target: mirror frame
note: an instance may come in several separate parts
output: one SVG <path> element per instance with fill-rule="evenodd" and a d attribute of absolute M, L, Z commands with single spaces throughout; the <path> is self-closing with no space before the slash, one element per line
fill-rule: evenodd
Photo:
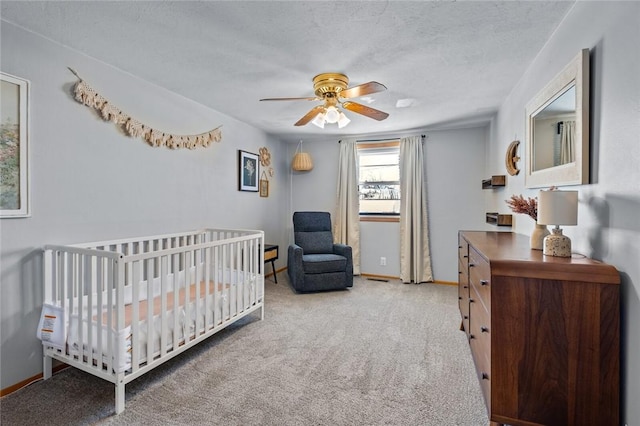
<path fill-rule="evenodd" d="M 551 186 L 564 186 L 585 184 L 589 183 L 589 70 L 589 49 L 582 49 L 579 54 L 536 95 L 526 106 L 526 137 L 525 188 L 537 188 Z M 575 162 L 533 171 L 533 156 L 535 145 L 533 126 L 534 117 L 570 88 L 575 83 L 576 93 L 576 129 Z"/>

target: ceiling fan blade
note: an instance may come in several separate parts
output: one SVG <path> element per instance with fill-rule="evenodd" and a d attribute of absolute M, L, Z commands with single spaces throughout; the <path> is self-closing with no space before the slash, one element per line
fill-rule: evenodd
<path fill-rule="evenodd" d="M 368 117 L 376 120 L 381 121 L 387 118 L 389 114 L 379 110 L 377 110 L 361 104 L 349 101 L 342 103 L 342 107 L 353 112 L 364 115 Z"/>
<path fill-rule="evenodd" d="M 339 95 L 344 98 L 352 98 L 366 95 L 383 91 L 387 89 L 383 84 L 373 81 L 349 88 L 340 92 Z"/>
<path fill-rule="evenodd" d="M 295 126 L 303 126 L 305 125 L 315 118 L 315 116 L 322 112 L 324 110 L 324 106 L 320 105 L 319 105 L 310 110 L 310 111 L 297 122 L 296 121 Z"/>
<path fill-rule="evenodd" d="M 312 101 L 317 100 L 321 100 L 321 98 L 315 97 L 283 97 L 281 98 L 264 98 L 259 100 L 262 101 L 288 101 L 305 100 Z"/>

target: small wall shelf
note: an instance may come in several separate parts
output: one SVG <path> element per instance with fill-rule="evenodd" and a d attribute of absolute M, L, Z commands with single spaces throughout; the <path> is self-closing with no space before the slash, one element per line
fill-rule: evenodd
<path fill-rule="evenodd" d="M 490 178 L 491 179 L 486 179 L 482 180 L 482 188 L 485 189 L 490 189 L 498 187 L 504 187 L 506 182 L 506 176 L 504 175 L 495 175 Z"/>
<path fill-rule="evenodd" d="M 512 214 L 500 214 L 496 212 L 486 212 L 486 223 L 487 223 L 499 226 L 505 226 L 512 227 Z"/>

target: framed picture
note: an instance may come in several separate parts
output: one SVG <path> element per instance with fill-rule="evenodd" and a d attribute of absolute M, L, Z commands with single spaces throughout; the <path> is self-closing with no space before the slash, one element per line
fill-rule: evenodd
<path fill-rule="evenodd" d="M 257 154 L 239 150 L 239 191 L 247 191 L 258 192 L 258 188 L 259 180 L 258 176 L 259 170 L 259 159 Z"/>
<path fill-rule="evenodd" d="M 0 73 L 0 109 L 2 113 L 0 120 L 0 218 L 30 217 L 28 138 L 28 111 L 29 81 L 4 73 Z"/>
<path fill-rule="evenodd" d="M 260 179 L 259 183 L 260 185 L 260 196 L 263 197 L 268 197 L 269 195 L 269 181 L 265 179 Z"/>

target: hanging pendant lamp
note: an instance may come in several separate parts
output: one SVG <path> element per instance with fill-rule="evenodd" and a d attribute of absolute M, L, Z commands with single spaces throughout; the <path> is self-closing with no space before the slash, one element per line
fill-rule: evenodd
<path fill-rule="evenodd" d="M 313 163 L 311 157 L 308 153 L 302 151 L 302 139 L 299 143 L 292 161 L 292 166 L 291 166 L 294 171 L 309 171 L 313 169 Z"/>

